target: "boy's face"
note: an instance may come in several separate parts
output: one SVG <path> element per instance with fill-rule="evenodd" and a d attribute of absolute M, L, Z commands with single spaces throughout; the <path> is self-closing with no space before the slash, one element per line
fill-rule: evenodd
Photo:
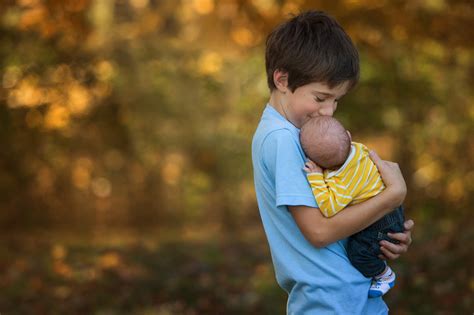
<path fill-rule="evenodd" d="M 284 84 L 276 87 L 280 93 L 280 106 L 282 107 L 285 117 L 294 125 L 298 128 L 301 128 L 304 123 L 311 118 L 317 116 L 332 116 L 337 107 L 338 100 L 347 93 L 349 86 L 349 82 L 345 82 L 331 89 L 326 83 L 316 82 L 307 84 L 298 88 L 293 92 L 288 88 L 286 82 L 279 82 Z M 285 78 L 280 78 L 284 81 L 285 81 Z"/>

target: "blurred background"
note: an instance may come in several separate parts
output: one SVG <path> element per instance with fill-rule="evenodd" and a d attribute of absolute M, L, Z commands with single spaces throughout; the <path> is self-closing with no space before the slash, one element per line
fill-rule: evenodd
<path fill-rule="evenodd" d="M 366 143 L 386 159 L 400 162 L 409 190 L 405 204 L 407 216 L 417 221 L 411 251 L 392 264 L 399 278 L 396 288 L 385 297 L 394 314 L 471 314 L 474 310 L 474 197 L 474 142 L 473 138 L 474 102 L 474 4 L 468 0 L 422 0 L 404 1 L 346 0 L 334 1 L 264 0 L 4 0 L 0 1 L 0 177 L 0 313 L 11 314 L 284 314 L 287 296 L 277 286 L 254 195 L 250 147 L 252 136 L 269 95 L 264 70 L 264 46 L 267 33 L 291 14 L 308 9 L 323 9 L 338 19 L 354 41 L 361 54 L 361 81 L 357 88 L 343 99 L 335 116 L 347 126 L 355 140 Z"/>

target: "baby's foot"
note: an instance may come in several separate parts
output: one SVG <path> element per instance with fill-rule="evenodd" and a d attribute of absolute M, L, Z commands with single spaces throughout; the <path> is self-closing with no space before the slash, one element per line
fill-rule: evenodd
<path fill-rule="evenodd" d="M 370 298 L 379 297 L 383 295 L 389 291 L 395 284 L 395 273 L 390 270 L 390 272 L 388 275 L 384 275 L 380 277 L 377 277 L 372 280 L 372 283 L 368 294 Z"/>

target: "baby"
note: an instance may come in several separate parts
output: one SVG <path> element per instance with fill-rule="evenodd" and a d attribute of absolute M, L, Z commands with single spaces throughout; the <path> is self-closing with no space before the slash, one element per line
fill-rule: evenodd
<path fill-rule="evenodd" d="M 300 129 L 300 139 L 302 147 L 306 155 L 310 160 L 306 163 L 304 169 L 307 173 L 307 177 L 320 210 L 325 217 L 332 217 L 349 205 L 362 202 L 380 193 L 385 188 L 382 179 L 375 165 L 370 158 L 368 148 L 361 143 L 351 142 L 350 134 L 337 119 L 329 116 L 320 116 L 311 119 Z M 372 282 L 369 292 L 369 297 L 378 297 L 383 295 L 395 285 L 395 274 L 385 261 L 377 257 L 381 254 L 379 242 L 383 239 L 394 243 L 398 243 L 388 237 L 387 233 L 404 232 L 403 224 L 404 220 L 403 207 L 399 207 L 367 228 L 353 235 L 348 239 L 347 248 L 348 256 L 351 262 L 364 276 L 372 278 Z"/>

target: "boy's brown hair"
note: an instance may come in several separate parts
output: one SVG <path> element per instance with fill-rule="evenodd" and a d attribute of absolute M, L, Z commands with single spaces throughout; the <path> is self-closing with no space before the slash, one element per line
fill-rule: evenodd
<path fill-rule="evenodd" d="M 273 73 L 277 70 L 288 72 L 288 85 L 292 92 L 301 86 L 314 82 L 324 82 L 332 88 L 346 81 L 350 82 L 350 89 L 357 84 L 359 77 L 359 58 L 357 50 L 350 38 L 336 20 L 322 11 L 306 11 L 277 26 L 267 37 L 265 59 L 268 85 L 271 91 L 276 88 L 273 79 Z"/>

